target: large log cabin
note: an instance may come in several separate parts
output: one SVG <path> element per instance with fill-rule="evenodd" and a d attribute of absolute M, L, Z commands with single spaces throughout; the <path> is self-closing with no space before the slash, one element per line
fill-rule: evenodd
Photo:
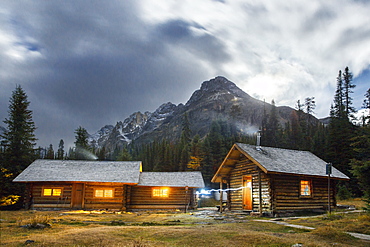
<path fill-rule="evenodd" d="M 230 210 L 248 211 L 263 214 L 272 215 L 300 210 L 327 210 L 336 206 L 335 193 L 335 182 L 339 180 L 348 180 L 348 177 L 333 167 L 332 172 L 329 179 L 326 173 L 326 167 L 327 163 L 310 152 L 267 147 L 262 147 L 239 143 L 235 143 L 232 147 L 212 179 L 212 183 L 220 183 L 221 189 L 226 189 L 227 193 L 227 208 Z M 220 206 L 221 210 L 224 206 Z"/>
<path fill-rule="evenodd" d="M 43 208 L 98 209 L 112 209 L 126 211 L 145 209 L 164 209 L 171 210 L 178 209 L 182 210 L 193 209 L 196 205 L 195 193 L 196 189 L 204 187 L 204 182 L 200 172 L 142 172 L 142 166 L 140 161 L 125 162 L 93 161 L 48 160 L 36 160 L 12 181 L 15 182 L 27 183 L 27 188 L 25 202 L 28 208 L 38 209 Z"/>

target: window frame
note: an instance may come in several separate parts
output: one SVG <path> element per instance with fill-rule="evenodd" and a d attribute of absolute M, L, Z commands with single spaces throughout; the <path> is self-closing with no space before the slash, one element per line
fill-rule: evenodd
<path fill-rule="evenodd" d="M 94 188 L 93 197 L 96 198 L 114 198 L 115 196 L 114 197 L 115 193 L 115 189 L 113 188 Z M 99 191 L 97 190 L 102 190 L 103 192 L 103 196 L 98 196 L 96 195 L 96 191 Z M 104 196 L 106 195 L 105 192 L 106 191 L 112 191 L 111 195 L 113 196 Z"/>
<path fill-rule="evenodd" d="M 313 196 L 313 184 L 311 179 L 300 179 L 299 182 L 299 197 L 304 198 L 312 198 Z M 302 194 L 303 191 L 302 182 L 308 182 L 309 191 L 309 195 Z"/>
<path fill-rule="evenodd" d="M 42 197 L 62 197 L 63 193 L 63 187 L 43 187 L 42 190 Z M 49 195 L 45 195 L 45 190 L 51 190 L 51 194 Z M 54 191 L 56 190 L 60 190 L 60 193 L 57 195 L 55 195 Z"/>
<path fill-rule="evenodd" d="M 152 198 L 162 199 L 169 198 L 170 194 L 170 188 L 168 187 L 153 187 L 152 190 Z M 166 191 L 165 193 L 163 192 Z M 156 192 L 157 190 L 157 194 Z"/>

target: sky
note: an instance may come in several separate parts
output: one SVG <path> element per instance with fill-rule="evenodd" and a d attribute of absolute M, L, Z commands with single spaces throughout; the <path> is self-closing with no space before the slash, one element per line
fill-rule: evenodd
<path fill-rule="evenodd" d="M 163 103 L 185 104 L 195 90 L 199 89 L 202 82 L 223 75 L 253 97 L 270 102 L 273 98 L 277 106 L 285 105 L 295 107 L 297 100 L 303 102 L 306 97 L 315 97 L 316 103 L 315 116 L 319 118 L 328 116 L 335 90 L 338 72 L 348 66 L 354 77 L 354 107 L 360 110 L 366 91 L 370 86 L 370 1 L 350 0 L 327 1 L 321 0 L 302 1 L 296 0 L 277 1 L 273 0 L 210 0 L 194 1 L 186 0 L 64 1 L 23 1 L 1 0 L 0 5 L 0 126 L 6 127 L 3 122 L 8 116 L 9 100 L 17 84 L 27 93 L 36 127 L 37 146 L 45 147 L 52 144 L 56 150 L 61 138 L 67 145 L 74 145 L 74 131 L 80 126 L 86 128 L 91 135 L 105 125 L 122 121 L 134 112 L 154 111 Z"/>

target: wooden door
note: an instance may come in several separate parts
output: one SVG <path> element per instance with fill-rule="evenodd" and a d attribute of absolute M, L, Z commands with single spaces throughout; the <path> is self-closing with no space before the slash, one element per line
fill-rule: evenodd
<path fill-rule="evenodd" d="M 244 176 L 243 179 L 243 209 L 246 210 L 252 210 L 252 177 L 250 176 Z"/>
<path fill-rule="evenodd" d="M 80 183 L 76 183 L 78 184 L 73 184 L 72 193 L 72 208 L 76 208 L 80 209 L 83 208 L 83 202 L 84 188 L 84 184 Z"/>

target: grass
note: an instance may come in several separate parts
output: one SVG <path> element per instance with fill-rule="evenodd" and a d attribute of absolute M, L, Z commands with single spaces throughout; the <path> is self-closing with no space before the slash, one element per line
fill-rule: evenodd
<path fill-rule="evenodd" d="M 253 221 L 253 217 L 246 216 L 242 222 L 238 223 L 231 221 L 216 220 L 211 217 L 199 217 L 194 214 L 179 212 L 165 213 L 167 212 L 113 213 L 74 211 L 0 211 L 1 241 L 1 246 L 24 246 L 25 240 L 34 240 L 29 246 L 92 246 L 101 247 L 105 246 L 120 247 L 126 246 L 131 247 L 176 246 L 210 246 L 214 247 L 223 246 L 291 246 L 297 243 L 301 243 L 305 246 L 369 246 L 369 242 L 356 239 L 345 233 L 345 231 L 366 232 L 365 228 L 369 229 L 369 214 L 344 214 L 339 217 L 322 218 L 323 216 L 311 218 L 288 220 L 295 224 L 315 226 L 315 230 L 311 231 L 296 229 L 271 223 Z M 43 229 L 26 229 L 19 226 L 28 222 L 49 223 L 51 227 Z"/>
<path fill-rule="evenodd" d="M 370 235 L 370 213 L 358 212 L 349 213 L 341 211 L 336 212 L 332 212 L 332 213 L 316 217 L 308 218 L 303 218 L 287 220 L 287 222 L 294 224 L 303 225 L 318 228 L 329 229 L 333 229 L 333 231 L 350 232 L 354 232 L 359 233 L 366 234 Z M 338 203 L 348 205 L 356 205 L 356 208 L 362 209 L 364 205 L 364 202 L 359 200 L 347 200 L 338 202 Z"/>

